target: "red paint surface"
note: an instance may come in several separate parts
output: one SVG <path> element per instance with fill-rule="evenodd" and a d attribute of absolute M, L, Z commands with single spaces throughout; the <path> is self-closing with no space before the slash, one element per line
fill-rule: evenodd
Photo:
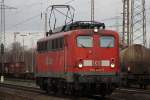
<path fill-rule="evenodd" d="M 77 39 L 76 41 L 77 36 L 82 35 L 91 35 L 92 30 L 85 30 L 81 29 L 83 30 L 78 30 L 55 34 L 48 37 L 40 40 L 41 41 L 46 41 L 50 39 L 54 39 L 55 38 L 64 36 L 65 38 L 65 45 L 64 50 L 54 51 L 49 51 L 41 53 L 37 53 L 37 72 L 41 73 L 52 72 L 56 73 L 65 72 L 93 72 L 106 73 L 119 72 L 120 68 L 119 63 L 119 37 L 117 32 L 106 30 L 102 30 L 92 35 L 94 40 L 94 47 L 92 48 L 81 48 L 77 47 Z M 78 68 L 77 64 L 81 61 L 84 60 L 93 60 L 94 62 L 102 60 L 108 60 L 112 61 L 112 57 L 114 60 L 114 62 L 116 66 L 113 70 L 109 65 L 109 67 L 95 66 L 85 66 L 82 68 Z M 110 35 L 115 37 L 115 47 L 113 48 L 101 48 L 99 42 L 99 38 L 102 36 L 107 36 L 105 35 Z M 50 64 L 46 63 L 48 62 L 47 59 L 49 59 Z"/>

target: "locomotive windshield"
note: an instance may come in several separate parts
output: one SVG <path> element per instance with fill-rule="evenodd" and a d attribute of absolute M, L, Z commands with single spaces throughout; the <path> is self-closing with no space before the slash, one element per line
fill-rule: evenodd
<path fill-rule="evenodd" d="M 84 48 L 85 47 L 86 48 L 94 46 L 93 45 L 93 37 L 89 36 L 78 36 L 77 39 L 77 43 L 78 47 L 83 47 Z"/>
<path fill-rule="evenodd" d="M 114 42 L 115 40 L 113 36 L 101 36 L 100 39 L 100 47 L 103 47 L 110 48 L 114 47 Z"/>

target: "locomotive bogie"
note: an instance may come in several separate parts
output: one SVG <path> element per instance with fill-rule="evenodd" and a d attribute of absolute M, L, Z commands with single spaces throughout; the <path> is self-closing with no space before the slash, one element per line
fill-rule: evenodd
<path fill-rule="evenodd" d="M 40 77 L 42 78 L 37 78 L 37 83 L 40 87 L 42 89 L 48 92 L 49 93 L 60 93 L 58 92 L 63 91 L 63 93 L 74 95 L 78 93 L 82 94 L 82 95 L 86 94 L 87 95 L 98 94 L 105 95 L 105 94 L 109 95 L 113 92 L 112 91 L 119 85 L 115 82 L 119 82 L 119 80 L 110 81 L 110 76 L 107 80 L 106 76 L 105 78 L 100 80 L 96 80 L 95 78 L 99 78 L 100 77 L 91 78 L 90 81 L 85 81 L 85 79 L 84 79 L 81 81 L 76 78 L 72 79 L 75 81 L 71 82 L 67 82 L 65 79 L 61 78 L 57 78 L 51 77 L 53 78 L 47 77 Z M 114 77 L 116 78 L 117 77 L 113 76 Z"/>

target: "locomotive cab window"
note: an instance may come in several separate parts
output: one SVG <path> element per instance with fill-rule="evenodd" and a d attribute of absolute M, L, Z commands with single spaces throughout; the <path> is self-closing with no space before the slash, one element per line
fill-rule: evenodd
<path fill-rule="evenodd" d="M 77 43 L 78 47 L 86 48 L 93 47 L 93 37 L 89 36 L 78 36 L 77 39 Z"/>
<path fill-rule="evenodd" d="M 115 38 L 112 36 L 101 36 L 100 39 L 100 47 L 109 48 L 113 48 L 115 44 Z"/>

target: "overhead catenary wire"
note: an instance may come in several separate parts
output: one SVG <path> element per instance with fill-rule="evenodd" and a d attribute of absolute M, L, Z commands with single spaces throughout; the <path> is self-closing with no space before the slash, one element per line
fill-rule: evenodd
<path fill-rule="evenodd" d="M 21 6 L 21 8 L 26 8 L 24 7 L 28 8 L 26 7 L 31 7 L 43 4 L 42 2 L 34 2 L 34 3 L 27 5 Z"/>
<path fill-rule="evenodd" d="M 11 29 L 18 26 L 26 23 L 30 21 L 33 21 L 31 20 L 36 18 L 35 17 L 41 16 L 41 12 L 40 14 L 37 14 L 28 18 L 23 20 L 20 22 L 9 27 L 6 29 Z M 27 5 L 22 6 L 21 8 L 27 7 L 30 8 L 34 6 L 41 5 L 44 3 L 42 2 L 34 2 L 34 3 Z M 20 8 L 19 13 L 21 13 L 23 9 L 21 9 Z M 17 14 L 18 14 L 18 13 L 17 12 Z"/>
<path fill-rule="evenodd" d="M 29 5 L 25 5 L 20 8 L 21 7 L 17 7 L 19 8 L 16 12 L 16 13 L 12 15 L 14 15 L 19 14 L 24 12 L 27 8 L 30 9 L 36 6 L 40 6 L 44 4 L 41 2 L 36 2 L 38 3 L 33 3 Z"/>
<path fill-rule="evenodd" d="M 41 16 L 41 12 L 40 14 L 35 15 L 28 18 L 16 24 L 9 27 L 8 29 L 11 29 L 18 26 L 19 25 L 25 24 L 26 23 L 36 18 Z"/>
<path fill-rule="evenodd" d="M 103 21 L 107 21 L 119 19 L 122 19 L 121 16 L 117 16 L 113 17 L 107 18 L 100 20 Z"/>
<path fill-rule="evenodd" d="M 41 12 L 40 14 L 35 15 L 28 18 L 16 24 L 9 27 L 8 29 L 11 29 L 18 26 L 26 23 L 32 20 L 33 18 L 34 20 L 36 16 L 37 17 L 41 16 Z M 114 20 L 118 18 L 122 19 L 118 16 L 116 17 L 111 17 L 106 19 L 102 19 L 101 21 L 105 21 Z M 113 26 L 109 26 L 107 27 L 112 27 L 116 25 L 111 25 Z M 119 26 L 121 26 L 120 24 Z"/>
<path fill-rule="evenodd" d="M 41 16 L 41 12 L 40 14 L 38 14 L 29 18 L 26 19 L 14 25 L 13 25 L 7 29 L 11 29 L 18 26 L 26 23 L 30 21 L 36 17 Z M 65 3 L 63 4 L 68 4 L 76 0 L 71 0 Z M 38 4 L 38 3 L 37 2 L 37 4 Z"/>
<path fill-rule="evenodd" d="M 117 17 L 113 17 L 100 20 L 103 21 L 109 21 L 114 20 L 119 18 L 120 19 L 122 18 L 119 16 L 115 16 Z M 13 24 L 11 28 L 18 26 L 22 24 L 26 23 L 24 20 L 20 22 L 14 25 Z M 66 2 L 63 4 L 68 4 L 74 2 L 76 0 L 70 0 Z M 26 22 L 33 20 L 29 18 L 26 18 L 28 19 L 24 19 L 28 21 Z M 40 14 L 39 14 L 40 16 L 42 15 Z M 112 25 L 111 27 L 113 27 Z M 36 15 L 35 14 L 35 16 L 36 16 Z M 31 20 L 28 20 L 29 19 Z"/>
<path fill-rule="evenodd" d="M 35 18 L 36 17 L 41 16 L 41 14 L 39 14 L 34 16 L 33 16 L 22 21 L 14 25 L 13 25 L 7 29 L 13 28 L 28 22 Z M 101 20 L 102 21 L 113 20 L 117 18 L 115 17 L 110 18 Z M 76 0 L 70 0 L 66 2 L 63 4 L 68 4 L 74 2 Z M 37 3 L 33 3 L 36 4 L 41 4 L 41 2 Z M 33 7 L 30 5 L 32 5 L 33 4 L 28 5 L 29 6 Z M 34 6 L 35 5 L 33 5 L 33 6 Z"/>
<path fill-rule="evenodd" d="M 76 0 L 70 0 L 64 3 L 65 4 L 69 4 L 75 1 Z"/>
<path fill-rule="evenodd" d="M 107 26 L 106 24 L 106 27 L 122 27 L 124 25 L 111 25 Z"/>

